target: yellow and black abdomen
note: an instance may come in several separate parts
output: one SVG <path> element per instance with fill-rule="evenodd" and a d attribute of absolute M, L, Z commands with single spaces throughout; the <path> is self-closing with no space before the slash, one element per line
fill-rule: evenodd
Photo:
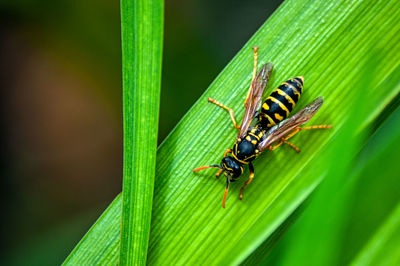
<path fill-rule="evenodd" d="M 290 79 L 283 83 L 276 89 L 272 93 L 264 102 L 261 109 L 259 116 L 259 123 L 264 128 L 269 128 L 282 121 L 287 118 L 292 110 L 299 99 L 302 92 L 304 79 L 303 77 L 295 77 L 297 78 Z"/>

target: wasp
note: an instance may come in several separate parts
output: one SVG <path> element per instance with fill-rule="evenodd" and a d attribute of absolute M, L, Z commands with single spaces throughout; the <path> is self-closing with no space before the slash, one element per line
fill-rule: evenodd
<path fill-rule="evenodd" d="M 300 153 L 299 148 L 288 140 L 302 130 L 321 129 L 333 128 L 331 125 L 320 125 L 305 127 L 299 127 L 310 120 L 323 104 L 323 96 L 318 97 L 291 117 L 288 116 L 299 100 L 303 90 L 304 77 L 300 76 L 288 80 L 283 83 L 271 93 L 262 104 L 260 109 L 260 104 L 264 91 L 273 69 L 273 63 L 268 63 L 264 64 L 257 74 L 257 47 L 253 47 L 254 59 L 253 76 L 251 84 L 244 104 L 245 110 L 241 125 L 237 125 L 232 109 L 209 97 L 208 101 L 221 107 L 228 111 L 234 126 L 239 131 L 232 149 L 227 149 L 222 160 L 220 165 L 210 165 L 197 168 L 192 171 L 195 172 L 209 168 L 218 168 L 220 169 L 216 175 L 218 178 L 223 172 L 226 177 L 226 186 L 222 202 L 223 209 L 224 208 L 230 182 L 237 181 L 244 172 L 244 166 L 248 164 L 249 172 L 249 179 L 245 181 L 240 190 L 239 199 L 243 200 L 243 193 L 246 186 L 254 179 L 254 169 L 252 161 L 267 149 L 273 151 L 282 144 L 286 144 Z"/>

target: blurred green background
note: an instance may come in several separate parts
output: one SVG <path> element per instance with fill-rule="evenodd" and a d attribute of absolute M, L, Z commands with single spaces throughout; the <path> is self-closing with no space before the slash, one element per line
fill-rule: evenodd
<path fill-rule="evenodd" d="M 119 1 L 48 1 L 18 0 L 0 3 L 1 36 L 0 47 L 0 69 L 2 120 L 2 181 L 1 185 L 2 209 L 2 246 L 1 263 L 9 265 L 49 265 L 61 263 L 105 208 L 121 190 L 122 172 L 122 105 Z M 159 131 L 159 144 L 217 75 L 282 1 L 210 1 L 193 0 L 187 1 L 171 0 L 165 2 L 164 52 Z"/>

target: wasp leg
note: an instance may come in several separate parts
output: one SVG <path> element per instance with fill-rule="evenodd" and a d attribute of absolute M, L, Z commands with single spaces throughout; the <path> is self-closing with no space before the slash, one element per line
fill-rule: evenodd
<path fill-rule="evenodd" d="M 226 157 L 228 153 L 231 153 L 233 151 L 231 149 L 227 149 L 224 154 L 224 157 Z M 223 170 L 224 169 L 220 169 L 217 173 L 216 176 L 217 178 L 222 174 Z"/>
<path fill-rule="evenodd" d="M 224 157 L 226 157 L 228 153 L 232 153 L 232 149 L 227 149 L 224 154 Z"/>
<path fill-rule="evenodd" d="M 254 168 L 252 164 L 253 163 L 249 163 L 249 172 L 250 170 L 249 178 L 243 185 L 240 190 L 240 192 L 239 199 L 242 200 L 243 198 L 243 194 L 244 190 L 249 183 L 253 180 L 254 176 Z"/>
<path fill-rule="evenodd" d="M 253 81 L 255 78 L 257 69 L 258 57 L 257 50 L 258 52 L 258 47 L 256 46 L 253 47 L 254 60 L 253 73 L 252 77 L 252 81 L 249 88 L 246 99 L 244 104 L 245 108 L 247 107 L 247 103 L 250 95 L 250 93 L 252 86 Z"/>
<path fill-rule="evenodd" d="M 282 143 L 284 143 L 288 145 L 292 148 L 298 152 L 300 152 L 300 149 L 294 144 L 290 142 L 286 141 L 286 139 L 284 138 L 282 138 L 281 141 L 280 141 L 274 146 L 270 145 L 268 148 L 272 151 L 279 147 Z"/>
<path fill-rule="evenodd" d="M 295 130 L 285 137 L 283 138 L 285 141 L 291 138 L 295 135 L 302 130 L 320 129 L 331 129 L 332 127 L 332 125 L 314 125 L 316 126 L 303 127 L 299 127 L 295 129 Z"/>
<path fill-rule="evenodd" d="M 233 123 L 235 128 L 238 129 L 240 129 L 240 125 L 237 125 L 236 121 L 234 117 L 233 110 L 230 108 L 215 100 L 209 97 L 208 100 L 208 101 L 217 105 L 229 111 L 231 119 Z"/>
<path fill-rule="evenodd" d="M 299 128 L 301 130 L 319 129 L 331 129 L 332 127 L 332 125 L 314 125 L 316 126 L 312 126 Z"/>
<path fill-rule="evenodd" d="M 269 146 L 269 149 L 272 151 L 279 147 L 282 143 L 283 143 L 287 144 L 298 152 L 300 152 L 300 149 L 292 143 L 288 142 L 287 140 L 291 138 L 295 135 L 302 130 L 321 129 L 328 129 L 332 128 L 332 125 L 315 125 L 317 126 L 303 127 L 302 128 L 300 127 L 295 129 L 295 130 L 285 137 L 282 138 L 280 142 L 279 142 L 274 146 Z"/>
<path fill-rule="evenodd" d="M 274 146 L 271 145 L 267 148 L 270 148 L 268 149 L 272 151 L 279 147 L 283 142 L 283 140 L 282 140 L 279 142 Z"/>
<path fill-rule="evenodd" d="M 223 169 L 221 169 L 217 172 L 216 177 L 217 178 L 219 178 L 220 174 L 221 175 L 223 171 Z"/>
<path fill-rule="evenodd" d="M 282 142 L 288 145 L 299 153 L 301 150 L 294 144 L 285 140 Z"/>

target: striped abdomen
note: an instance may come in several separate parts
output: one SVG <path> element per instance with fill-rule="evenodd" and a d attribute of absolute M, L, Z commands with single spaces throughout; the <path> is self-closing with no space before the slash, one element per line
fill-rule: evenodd
<path fill-rule="evenodd" d="M 272 93 L 264 102 L 261 109 L 259 117 L 259 122 L 263 128 L 269 128 L 280 122 L 288 117 L 290 112 L 292 111 L 299 99 L 302 92 L 304 79 L 303 77 L 295 77 L 297 78 L 290 79 L 283 83 L 276 89 Z"/>

